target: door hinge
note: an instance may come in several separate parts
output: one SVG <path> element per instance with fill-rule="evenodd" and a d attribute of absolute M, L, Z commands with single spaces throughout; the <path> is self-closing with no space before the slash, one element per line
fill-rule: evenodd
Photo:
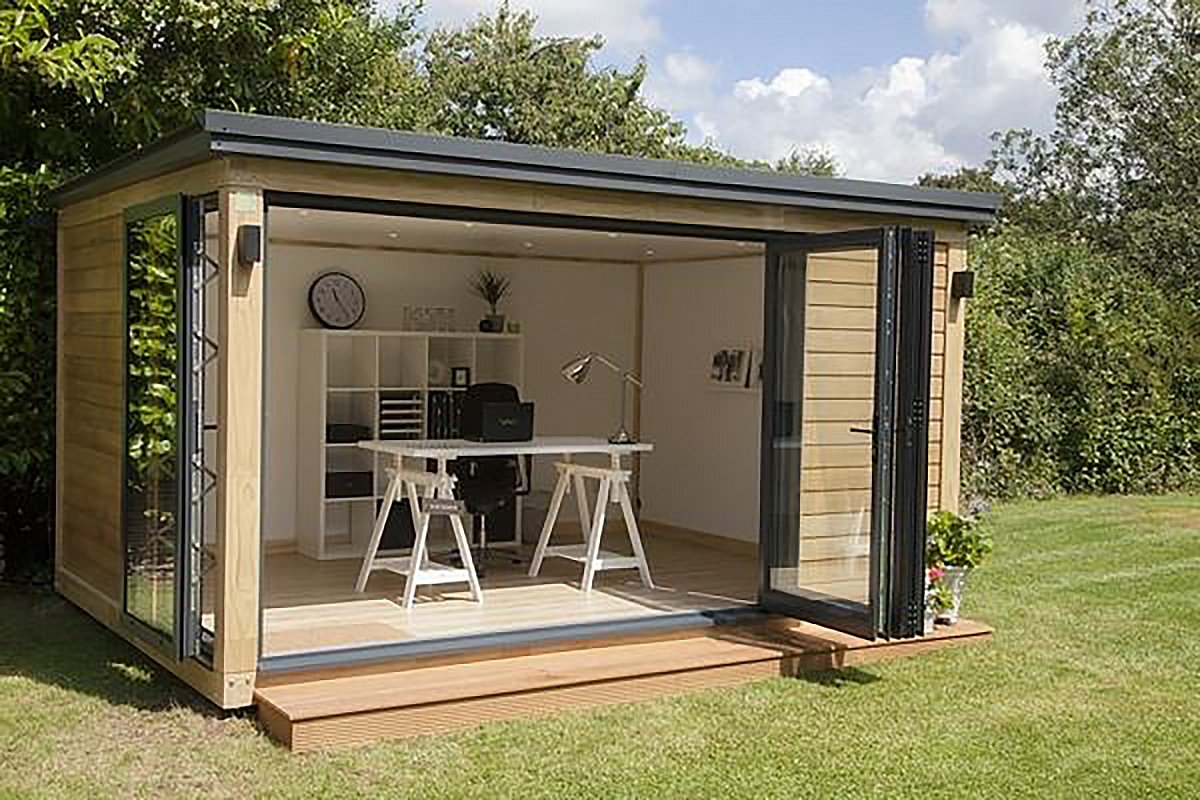
<path fill-rule="evenodd" d="M 922 428 L 925 421 L 925 401 L 919 398 L 912 401 L 905 427 L 905 444 L 910 447 L 915 444 L 914 436 L 914 432 Z"/>

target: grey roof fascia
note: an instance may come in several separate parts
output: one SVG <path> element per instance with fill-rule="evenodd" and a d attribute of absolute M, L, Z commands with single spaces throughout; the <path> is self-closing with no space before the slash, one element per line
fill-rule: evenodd
<path fill-rule="evenodd" d="M 51 201 L 59 208 L 144 179 L 200 162 L 212 156 L 211 135 L 200 126 L 189 126 L 60 185 L 51 194 Z"/>
<path fill-rule="evenodd" d="M 61 186 L 53 196 L 59 206 L 215 155 L 237 155 L 350 165 L 468 177 L 475 177 L 829 210 L 972 221 L 991 221 L 1001 201 L 997 195 L 907 186 L 849 179 L 806 177 L 745 168 L 710 167 L 681 162 L 597 154 L 561 149 L 209 110 L 193 126 Z"/>
<path fill-rule="evenodd" d="M 918 187 L 850 179 L 795 176 L 765 170 L 703 166 L 685 162 L 588 153 L 582 151 L 270 117 L 209 110 L 203 119 L 217 153 L 336 163 L 445 174 L 674 195 L 822 209 L 981 221 L 992 221 L 1000 201 L 999 195 Z"/>

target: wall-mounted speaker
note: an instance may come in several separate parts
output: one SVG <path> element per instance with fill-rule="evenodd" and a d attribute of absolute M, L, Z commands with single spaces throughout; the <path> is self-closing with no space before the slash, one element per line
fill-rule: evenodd
<path fill-rule="evenodd" d="M 972 271 L 959 271 L 952 274 L 951 279 L 951 295 L 953 299 L 973 298 L 975 289 L 975 273 Z"/>
<path fill-rule="evenodd" d="M 238 263 L 244 267 L 251 267 L 262 260 L 262 247 L 261 226 L 254 224 L 245 224 L 238 227 L 236 240 L 237 258 Z"/>

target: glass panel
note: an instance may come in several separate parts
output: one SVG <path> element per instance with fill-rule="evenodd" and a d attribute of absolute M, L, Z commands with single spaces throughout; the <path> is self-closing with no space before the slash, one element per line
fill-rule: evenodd
<path fill-rule="evenodd" d="M 125 611 L 170 638 L 175 632 L 175 580 L 177 567 L 178 491 L 178 414 L 179 222 L 174 209 L 128 223 L 126 228 L 127 260 L 127 358 L 125 504 Z"/>
<path fill-rule="evenodd" d="M 193 511 L 191 516 L 193 552 L 192 576 L 198 585 L 195 609 L 199 620 L 199 651 L 202 656 L 210 654 L 214 637 L 215 617 L 217 504 L 214 490 L 217 476 L 218 392 L 217 345 L 219 314 L 220 285 L 217 279 L 218 213 L 215 197 L 201 200 L 201 251 L 193 266 L 193 291 L 197 298 L 192 320 L 192 362 L 195 373 L 192 380 L 194 413 L 198 413 L 197 452 L 193 453 L 192 488 Z"/>
<path fill-rule="evenodd" d="M 869 608 L 871 600 L 873 447 L 872 431 L 875 408 L 876 326 L 878 250 L 868 249 L 786 256 L 781 277 L 783 294 L 780 347 L 780 421 L 775 440 L 779 535 L 772 552 L 768 578 L 770 590 L 859 612 Z"/>

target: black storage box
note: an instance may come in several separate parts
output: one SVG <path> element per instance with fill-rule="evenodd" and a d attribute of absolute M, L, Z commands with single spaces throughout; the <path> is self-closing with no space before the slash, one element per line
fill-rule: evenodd
<path fill-rule="evenodd" d="M 368 426 L 350 423 L 331 423 L 326 425 L 326 442 L 334 444 L 347 444 L 372 439 L 371 431 Z"/>
<path fill-rule="evenodd" d="M 370 497 L 373 493 L 373 484 L 374 476 L 371 471 L 333 471 L 326 473 L 325 484 L 325 496 L 329 498 Z"/>
<path fill-rule="evenodd" d="M 384 551 L 411 548 L 415 542 L 415 532 L 412 522 L 410 505 L 407 499 L 396 500 L 391 509 L 381 538 L 380 549 Z M 375 502 L 376 516 L 382 508 L 383 500 Z"/>
<path fill-rule="evenodd" d="M 533 403 L 520 403 L 518 390 L 510 384 L 485 382 L 469 386 L 462 401 L 459 435 L 464 439 L 487 442 L 506 442 L 527 441 L 533 437 Z"/>
<path fill-rule="evenodd" d="M 483 404 L 481 410 L 481 425 L 477 441 L 490 442 L 516 442 L 529 441 L 533 435 L 533 426 L 534 404 L 530 402 L 492 402 Z"/>

